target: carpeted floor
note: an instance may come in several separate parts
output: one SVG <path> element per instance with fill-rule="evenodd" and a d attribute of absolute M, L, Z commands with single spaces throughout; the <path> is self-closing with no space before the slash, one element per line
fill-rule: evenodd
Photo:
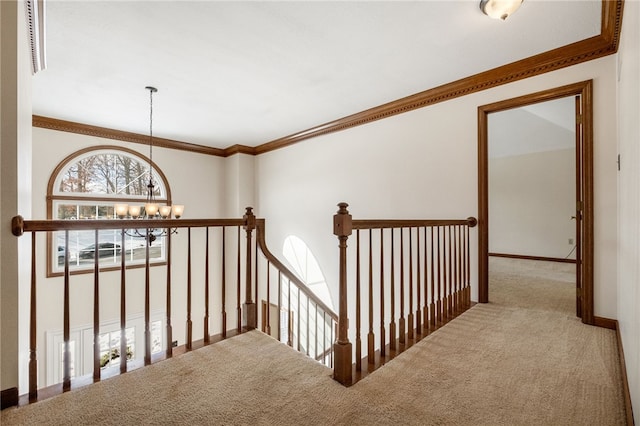
<path fill-rule="evenodd" d="M 346 389 L 331 379 L 331 371 L 260 332 L 251 332 L 190 353 L 25 407 L 3 410 L 1 425 L 28 424 L 119 424 L 216 425 L 220 424 L 297 425 L 373 425 L 377 424 L 456 425 L 624 425 L 624 410 L 615 334 L 610 330 L 583 325 L 573 314 L 573 282 L 568 271 L 553 271 L 556 265 L 520 268 L 511 261 L 491 262 L 490 303 L 475 306 L 445 327 L 437 331 L 352 387 Z"/>

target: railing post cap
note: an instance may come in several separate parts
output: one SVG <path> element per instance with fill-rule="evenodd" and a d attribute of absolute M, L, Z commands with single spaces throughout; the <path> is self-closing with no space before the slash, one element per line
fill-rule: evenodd
<path fill-rule="evenodd" d="M 338 203 L 339 210 L 334 216 L 334 235 L 341 237 L 345 237 L 351 235 L 352 231 L 352 217 L 347 210 L 348 204 L 344 202 Z"/>
<path fill-rule="evenodd" d="M 478 223 L 476 218 L 474 217 L 469 217 L 467 218 L 470 227 L 475 227 L 477 224 Z"/>
<path fill-rule="evenodd" d="M 22 236 L 24 232 L 24 219 L 21 215 L 17 215 L 12 218 L 12 234 L 15 236 Z"/>
<path fill-rule="evenodd" d="M 252 210 L 254 209 L 251 207 L 246 207 L 245 213 L 243 217 L 245 221 L 244 229 L 247 230 L 251 230 L 255 229 L 256 223 L 256 218 Z"/>

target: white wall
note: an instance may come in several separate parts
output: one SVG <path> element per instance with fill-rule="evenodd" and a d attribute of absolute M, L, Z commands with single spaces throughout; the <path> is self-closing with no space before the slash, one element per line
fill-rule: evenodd
<path fill-rule="evenodd" d="M 257 215 L 267 218 L 268 244 L 274 251 L 282 247 L 287 234 L 295 234 L 304 240 L 318 259 L 337 307 L 338 250 L 336 237 L 332 236 L 332 217 L 339 201 L 348 202 L 354 218 L 464 218 L 477 215 L 477 106 L 589 79 L 594 79 L 595 235 L 595 315 L 616 318 L 616 288 L 616 172 L 615 57 L 605 57 L 600 59 L 495 88 L 340 132 L 319 137 L 256 157 Z M 477 263 L 475 257 L 472 264 L 473 298 L 477 300 Z M 477 251 L 477 232 L 472 232 L 472 247 Z"/>
<path fill-rule="evenodd" d="M 15 214 L 20 214 L 27 218 L 31 218 L 31 75 L 25 11 L 23 2 L 0 2 L 0 20 L 1 24 L 0 41 L 2 56 L 0 67 L 0 106 L 1 154 L 0 181 L 2 196 L 0 208 L 1 228 L 0 232 L 1 248 L 0 262 L 1 316 L 1 356 L 0 388 L 4 390 L 19 386 L 16 364 L 27 365 L 24 361 L 26 354 L 27 329 L 24 319 L 28 316 L 27 304 L 29 288 L 27 275 L 28 267 L 24 261 L 23 254 L 30 252 L 30 244 L 29 240 L 19 241 L 11 233 L 11 219 Z"/>
<path fill-rule="evenodd" d="M 640 73 L 640 4 L 636 1 L 626 1 L 619 54 L 618 113 L 619 145 L 621 160 L 618 191 L 619 196 L 618 261 L 618 310 L 617 314 L 624 351 L 630 390 L 636 424 L 640 416 L 640 360 L 640 262 L 640 223 L 638 219 L 640 215 L 640 87 L 639 79 Z"/>
<path fill-rule="evenodd" d="M 184 218 L 220 218 L 226 215 L 225 197 L 226 173 L 224 158 L 155 147 L 153 160 L 165 175 L 169 183 L 174 204 L 185 204 Z M 148 146 L 38 128 L 33 128 L 33 218 L 46 219 L 46 193 L 48 181 L 56 166 L 69 155 L 85 147 L 104 145 L 118 145 L 148 155 Z M 46 241 L 43 234 L 38 241 L 37 255 L 40 260 L 38 267 L 38 349 L 40 387 L 45 383 L 46 348 L 45 333 L 62 330 L 63 277 L 46 278 Z M 185 287 L 187 276 L 186 258 L 187 246 L 187 230 L 182 230 L 172 237 L 172 312 L 173 340 L 178 340 L 180 345 L 185 343 L 186 299 Z M 201 339 L 203 334 L 204 300 L 204 231 L 192 230 L 192 280 L 193 284 L 192 313 L 194 340 Z M 93 322 L 93 274 L 71 276 L 71 328 L 91 327 Z M 101 272 L 100 311 L 101 323 L 120 322 L 120 272 Z M 127 271 L 127 317 L 134 317 L 144 314 L 144 269 L 132 269 Z M 161 313 L 165 310 L 166 267 L 151 267 L 151 312 Z M 210 236 L 212 279 L 218 279 L 220 267 L 220 247 L 216 242 L 220 232 L 211 229 Z M 210 315 L 215 321 L 211 321 L 211 334 L 220 333 L 220 297 L 216 294 L 211 297 Z M 233 308 L 228 310 L 229 324 L 235 325 L 235 289 L 230 287 L 228 291 L 230 300 L 234 300 Z M 241 211 L 230 217 L 242 217 Z M 229 237 L 231 244 L 236 240 Z"/>
<path fill-rule="evenodd" d="M 572 250 L 575 242 L 575 221 L 570 219 L 575 213 L 575 149 L 565 149 L 489 159 L 489 252 L 495 253 L 575 259 L 575 254 Z M 573 241 L 570 245 L 569 238 Z"/>
<path fill-rule="evenodd" d="M 237 154 L 225 159 L 225 176 L 226 184 L 224 188 L 225 199 L 224 208 L 224 214 L 228 217 L 238 217 L 244 214 L 246 207 L 254 207 L 255 199 L 254 188 L 255 190 L 254 156 L 243 154 Z"/>

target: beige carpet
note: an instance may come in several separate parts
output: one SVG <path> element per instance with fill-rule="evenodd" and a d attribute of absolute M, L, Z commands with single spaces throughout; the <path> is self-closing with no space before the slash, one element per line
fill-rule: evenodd
<path fill-rule="evenodd" d="M 572 282 L 562 278 L 562 273 L 526 271 L 521 276 L 511 262 L 491 263 L 490 299 L 495 303 L 477 305 L 351 388 L 345 388 L 331 380 L 331 371 L 259 332 L 251 332 L 193 352 L 25 407 L 3 410 L 1 417 L 2 425 L 27 424 L 125 424 L 168 424 L 213 425 L 223 424 L 296 425 L 454 424 L 469 425 L 624 425 L 624 410 L 615 335 L 613 331 L 582 325 L 572 312 Z M 548 296 L 538 296 L 541 287 Z"/>

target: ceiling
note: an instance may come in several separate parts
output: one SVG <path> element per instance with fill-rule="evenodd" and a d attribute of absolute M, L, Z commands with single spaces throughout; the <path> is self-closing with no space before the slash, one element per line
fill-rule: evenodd
<path fill-rule="evenodd" d="M 149 95 L 144 86 L 155 85 L 153 125 L 154 136 L 223 149 L 236 144 L 253 147 L 440 85 L 600 34 L 601 1 L 565 1 L 525 0 L 520 9 L 505 21 L 490 19 L 479 10 L 477 0 L 445 1 L 227 1 L 70 1 L 48 0 L 46 14 L 47 69 L 33 76 L 33 114 L 141 134 L 149 132 Z"/>

